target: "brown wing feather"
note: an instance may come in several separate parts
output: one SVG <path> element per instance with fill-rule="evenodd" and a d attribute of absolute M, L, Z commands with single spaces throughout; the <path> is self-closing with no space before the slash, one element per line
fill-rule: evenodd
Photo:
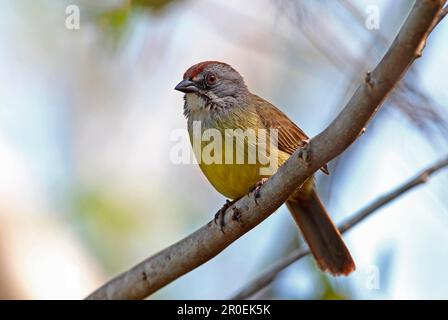
<path fill-rule="evenodd" d="M 265 100 L 253 94 L 255 108 L 261 119 L 263 124 L 267 128 L 274 128 L 278 130 L 278 146 L 280 150 L 290 154 L 294 153 L 298 147 L 302 146 L 304 141 L 308 139 L 308 136 L 292 121 L 281 111 L 277 108 Z M 329 175 L 329 172 L 326 165 L 320 169 L 325 173 Z"/>

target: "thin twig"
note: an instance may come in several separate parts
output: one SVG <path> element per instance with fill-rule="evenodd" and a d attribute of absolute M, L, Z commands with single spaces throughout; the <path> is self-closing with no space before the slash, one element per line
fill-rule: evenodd
<path fill-rule="evenodd" d="M 437 20 L 436 21 L 436 22 L 430 31 L 431 33 L 439 24 L 448 14 L 448 6 L 445 6 L 440 12 Z"/>
<path fill-rule="evenodd" d="M 260 189 L 260 197 L 256 201 L 252 195 L 245 196 L 228 209 L 225 218 L 225 233 L 212 221 L 184 239 L 153 256 L 146 259 L 134 267 L 113 279 L 92 293 L 87 299 L 142 299 L 153 293 L 162 287 L 213 258 L 232 243 L 264 220 L 284 203 L 292 192 L 317 170 L 340 154 L 354 142 L 388 95 L 401 79 L 409 67 L 418 56 L 446 0 L 425 0 L 416 2 L 390 49 L 372 73 L 370 82 L 361 84 L 341 113 L 322 133 L 310 140 L 308 147 L 311 158 L 308 163 L 300 157 L 301 150 L 297 150 Z M 242 215 L 238 221 L 232 220 L 232 211 L 236 207 Z"/>
<path fill-rule="evenodd" d="M 377 210 L 395 200 L 408 191 L 428 181 L 429 177 L 436 172 L 444 168 L 448 167 L 448 157 L 443 160 L 436 163 L 429 167 L 413 178 L 386 194 L 380 197 L 364 208 L 339 226 L 340 233 L 344 233 L 362 221 Z M 248 284 L 235 295 L 232 299 L 236 300 L 247 299 L 249 298 L 273 282 L 278 274 L 290 265 L 309 254 L 310 252 L 307 246 L 303 244 L 303 246 L 292 252 L 287 256 L 275 264 L 269 269 Z"/>

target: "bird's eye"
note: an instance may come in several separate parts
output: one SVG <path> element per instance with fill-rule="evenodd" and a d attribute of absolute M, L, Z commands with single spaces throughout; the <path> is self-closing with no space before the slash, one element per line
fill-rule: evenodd
<path fill-rule="evenodd" d="M 206 75 L 206 81 L 208 85 L 213 85 L 217 82 L 217 78 L 214 74 L 210 73 Z"/>

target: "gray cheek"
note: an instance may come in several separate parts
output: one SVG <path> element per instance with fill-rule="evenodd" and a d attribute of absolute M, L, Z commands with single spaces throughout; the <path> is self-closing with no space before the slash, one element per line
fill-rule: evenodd
<path fill-rule="evenodd" d="M 216 95 L 222 98 L 235 96 L 238 92 L 239 90 L 237 85 L 230 81 L 226 81 L 218 84 L 213 90 Z"/>

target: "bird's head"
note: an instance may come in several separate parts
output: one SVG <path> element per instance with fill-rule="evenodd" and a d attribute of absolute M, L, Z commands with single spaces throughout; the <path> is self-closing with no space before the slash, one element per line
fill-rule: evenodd
<path fill-rule="evenodd" d="M 216 61 L 206 61 L 194 65 L 187 70 L 184 74 L 183 79 L 174 89 L 185 93 L 185 112 L 187 116 L 194 110 L 199 110 L 203 112 L 216 112 L 229 110 L 231 108 L 241 106 L 248 102 L 249 92 L 242 76 L 234 69 L 230 65 Z"/>

